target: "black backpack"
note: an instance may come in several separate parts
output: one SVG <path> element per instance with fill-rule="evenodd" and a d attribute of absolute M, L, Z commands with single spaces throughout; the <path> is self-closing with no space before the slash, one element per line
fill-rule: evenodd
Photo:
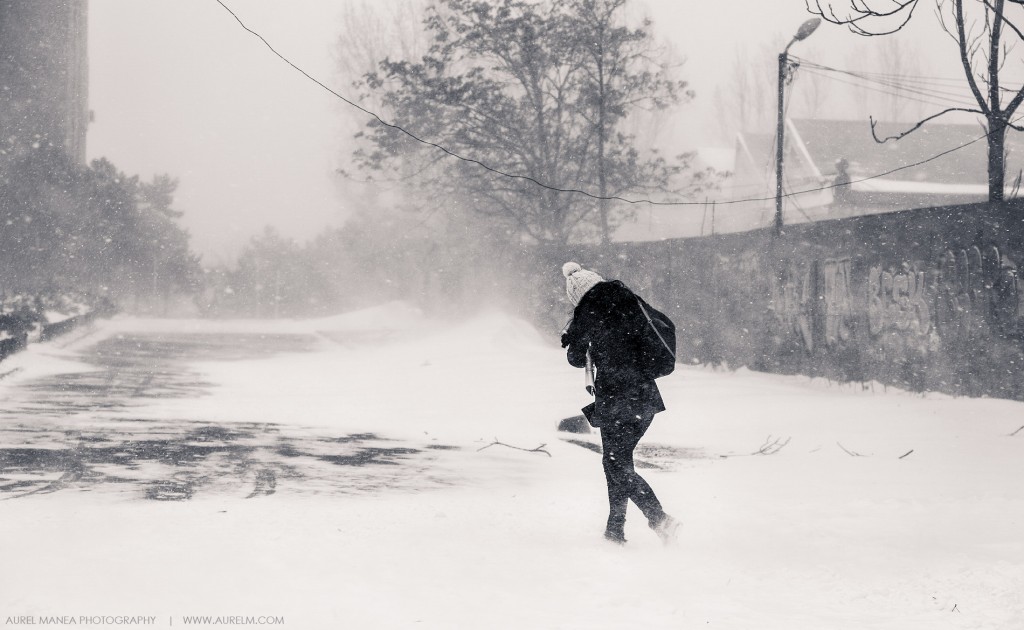
<path fill-rule="evenodd" d="M 665 376 L 673 372 L 676 361 L 676 338 L 675 325 L 669 317 L 649 305 L 640 297 L 636 296 L 640 311 L 647 322 L 641 329 L 641 341 L 643 362 L 642 367 L 644 374 L 652 378 L 657 378 Z"/>

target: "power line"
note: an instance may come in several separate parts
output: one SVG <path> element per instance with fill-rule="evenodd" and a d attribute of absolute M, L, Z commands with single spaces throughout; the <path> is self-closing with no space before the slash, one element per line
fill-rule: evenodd
<path fill-rule="evenodd" d="M 247 26 L 236 13 L 221 0 L 215 0 L 222 8 L 234 18 L 241 28 L 257 38 L 277 57 L 312 82 L 342 101 L 375 119 L 382 125 L 395 130 L 422 144 L 438 149 L 449 156 L 465 162 L 474 164 L 490 172 L 503 177 L 531 182 L 539 187 L 556 192 L 579 194 L 595 200 L 618 201 L 634 205 L 647 204 L 658 206 L 702 206 L 708 201 L 657 201 L 649 199 L 629 199 L 618 196 L 599 196 L 581 189 L 550 186 L 530 176 L 505 172 L 476 159 L 464 156 L 437 143 L 423 139 L 399 125 L 387 122 L 374 112 L 365 108 L 342 95 L 308 73 L 278 51 L 259 33 Z M 790 192 L 783 195 L 784 198 L 828 190 L 843 185 L 850 185 L 879 178 L 922 165 L 964 148 L 988 137 L 992 131 L 977 138 L 917 162 L 894 168 L 884 172 L 854 180 L 843 184 L 833 184 Z M 721 200 L 710 200 L 716 204 L 727 205 L 768 201 L 775 200 L 774 196 Z M 1015 123 L 1024 118 L 1023 115 L 1011 122 Z"/>
<path fill-rule="evenodd" d="M 879 78 L 930 84 L 950 84 L 963 85 L 964 78 L 950 77 L 940 77 L 900 73 L 874 72 L 866 70 L 858 70 L 857 73 L 862 75 Z M 790 54 L 790 58 L 798 61 L 801 63 L 809 63 L 825 69 L 847 72 L 850 70 L 841 70 L 829 67 L 803 58 L 796 55 Z"/>
<path fill-rule="evenodd" d="M 801 66 L 828 72 L 846 75 L 864 81 L 892 88 L 898 91 L 908 91 L 924 96 L 935 96 L 959 99 L 967 97 L 967 93 L 963 90 L 953 90 L 957 86 L 949 85 L 937 85 L 925 83 L 918 83 L 914 85 L 905 85 L 909 83 L 915 83 L 911 78 L 898 75 L 887 75 L 839 69 L 799 58 L 795 58 Z M 963 81 L 958 84 L 963 86 Z"/>
<path fill-rule="evenodd" d="M 923 87 L 932 87 L 946 89 L 965 86 L 965 77 L 937 77 L 933 76 L 895 73 L 874 72 L 863 70 L 854 71 L 837 69 L 800 58 L 795 55 L 789 55 L 792 59 L 811 64 L 822 69 L 838 72 L 851 73 L 871 80 L 895 82 L 899 84 L 908 83 L 913 83 Z M 1019 91 L 1014 88 L 1014 92 Z"/>
<path fill-rule="evenodd" d="M 235 19 L 242 28 L 257 38 L 275 55 L 305 77 L 347 104 L 369 115 L 382 125 L 400 132 L 406 135 L 417 142 L 437 149 L 452 157 L 466 162 L 475 164 L 493 173 L 509 178 L 528 181 L 546 189 L 558 192 L 582 194 L 597 200 L 615 200 L 631 203 L 644 203 L 648 200 L 630 200 L 616 196 L 606 197 L 597 196 L 583 190 L 554 187 L 543 183 L 530 176 L 510 173 L 492 167 L 478 160 L 461 155 L 437 143 L 421 138 L 399 125 L 387 122 L 374 112 L 363 107 L 334 90 L 308 73 L 279 52 L 260 34 L 247 26 L 236 13 L 229 8 L 222 0 L 214 0 L 221 6 Z M 698 201 L 692 204 L 697 205 Z"/>
<path fill-rule="evenodd" d="M 894 97 L 931 105 L 944 106 L 944 104 L 907 97 L 907 93 L 927 98 L 947 99 L 951 103 L 967 107 L 977 107 L 977 100 L 965 89 L 955 90 L 956 87 L 965 88 L 964 79 L 945 78 L 860 71 L 854 71 L 835 68 L 794 56 L 790 56 L 802 66 L 808 69 L 818 76 L 824 76 L 812 70 L 846 75 L 857 80 L 882 86 L 894 91 L 886 91 L 868 87 L 866 89 L 878 92 Z M 999 88 L 1003 91 L 1016 94 L 1023 88 Z M 863 87 L 831 77 L 826 78 L 857 87 Z"/>
<path fill-rule="evenodd" d="M 963 93 L 957 93 L 946 91 L 921 89 L 902 85 L 893 82 L 873 80 L 848 71 L 835 70 L 825 67 L 809 64 L 805 66 L 801 64 L 802 69 L 810 74 L 855 87 L 884 94 L 889 96 L 936 106 L 945 106 L 950 103 L 969 106 L 977 106 L 977 102 Z M 839 74 L 853 78 L 854 82 L 833 76 L 831 74 Z"/>
<path fill-rule="evenodd" d="M 921 97 L 947 99 L 956 101 L 975 102 L 965 91 L 953 91 L 949 89 L 942 89 L 934 87 L 909 85 L 894 79 L 877 79 L 854 72 L 835 70 L 824 67 L 811 66 L 812 68 L 820 71 L 846 75 L 859 81 L 880 86 L 892 90 L 894 96 L 901 96 L 905 93 L 915 94 Z"/>
<path fill-rule="evenodd" d="M 862 84 L 855 81 L 850 81 L 823 73 L 810 68 L 804 70 L 810 74 L 834 81 L 834 82 L 864 90 L 919 103 L 926 105 L 938 107 L 946 107 L 952 104 L 968 107 L 977 107 L 977 103 L 965 100 L 959 100 L 949 99 L 945 101 L 921 98 L 895 92 L 877 87 Z"/>
<path fill-rule="evenodd" d="M 806 219 L 808 223 L 815 223 L 816 221 L 811 217 L 807 213 L 803 207 L 793 198 L 791 202 L 796 210 Z M 784 181 L 784 189 L 788 188 L 788 184 Z"/>

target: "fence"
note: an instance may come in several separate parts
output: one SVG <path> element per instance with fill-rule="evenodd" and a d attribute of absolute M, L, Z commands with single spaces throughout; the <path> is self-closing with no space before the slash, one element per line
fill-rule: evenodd
<path fill-rule="evenodd" d="M 27 334 L 22 333 L 15 336 L 2 339 L 0 339 L 0 361 L 1 361 L 11 355 L 24 349 L 27 344 Z"/>
<path fill-rule="evenodd" d="M 6 331 L 10 336 L 0 340 L 0 361 L 15 353 L 25 349 L 28 345 L 29 336 L 26 330 L 31 325 L 25 320 L 8 315 L 0 315 L 0 330 Z M 68 318 L 59 322 L 41 325 L 39 332 L 39 341 L 46 341 L 68 333 L 78 327 L 93 321 L 99 316 L 110 314 L 113 310 L 105 308 Z"/>
<path fill-rule="evenodd" d="M 92 322 L 96 316 L 96 312 L 92 311 L 82 315 L 77 315 L 58 322 L 43 325 L 40 332 L 40 341 L 45 341 L 65 334 L 84 324 Z"/>
<path fill-rule="evenodd" d="M 826 377 L 844 381 L 878 381 L 916 391 L 931 390 L 956 394 L 1024 400 L 1024 292 L 1018 266 L 1024 262 L 1024 203 L 1011 202 L 920 209 L 787 226 L 778 237 L 771 230 L 647 243 L 573 247 L 541 252 L 533 274 L 558 287 L 560 262 L 573 259 L 636 288 L 677 321 L 680 360 Z"/>

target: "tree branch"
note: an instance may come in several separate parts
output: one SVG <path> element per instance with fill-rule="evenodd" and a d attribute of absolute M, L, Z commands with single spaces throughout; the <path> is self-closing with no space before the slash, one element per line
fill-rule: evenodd
<path fill-rule="evenodd" d="M 764 443 L 757 452 L 751 453 L 751 455 L 770 455 L 778 452 L 790 442 L 791 437 L 787 437 L 784 441 L 780 438 L 776 438 L 773 442 L 772 435 L 769 435 Z"/>
<path fill-rule="evenodd" d="M 995 0 L 996 4 L 993 10 L 995 18 L 990 26 L 988 22 L 988 14 L 986 10 L 986 27 L 989 33 L 988 83 L 990 107 L 993 112 L 997 114 L 1001 112 L 1001 106 L 999 90 L 999 73 L 1000 67 L 999 58 L 999 46 L 1002 30 L 1002 18 L 1004 0 Z"/>
<path fill-rule="evenodd" d="M 850 0 L 850 9 L 860 16 L 853 18 L 838 18 L 830 3 L 828 3 L 829 12 L 831 19 L 825 13 L 820 0 L 815 0 L 816 11 L 807 6 L 809 12 L 821 15 L 828 21 L 838 24 L 846 24 L 860 20 L 868 17 L 890 17 L 906 9 L 912 5 L 916 5 L 917 0 L 894 1 L 895 8 L 888 11 L 879 11 L 871 9 L 866 0 Z"/>
<path fill-rule="evenodd" d="M 961 61 L 970 87 L 985 116 L 991 116 L 992 110 L 978 86 L 973 74 L 973 69 L 968 52 L 967 38 L 963 13 L 963 5 L 962 0 L 954 0 L 954 7 Z"/>
<path fill-rule="evenodd" d="M 837 441 L 837 445 L 846 453 L 852 457 L 864 457 L 864 455 L 860 453 L 846 449 L 842 444 Z"/>
<path fill-rule="evenodd" d="M 1024 40 L 1024 33 L 1006 17 L 1004 11 L 996 11 L 996 8 L 987 0 L 981 0 L 985 5 L 999 16 L 1002 22 L 1013 30 L 1021 40 Z M 1024 4 L 1024 0 L 1020 0 L 1017 4 Z M 1016 0 L 1011 0 L 1012 2 Z"/>
<path fill-rule="evenodd" d="M 553 456 L 545 449 L 546 443 L 542 444 L 535 448 L 529 449 L 506 444 L 499 441 L 495 437 L 495 441 L 477 450 L 479 452 L 492 446 L 502 446 L 516 450 L 527 452 L 543 453 L 551 457 Z"/>
<path fill-rule="evenodd" d="M 938 0 L 935 11 L 937 20 L 938 20 L 943 31 L 959 46 L 959 37 L 948 25 L 943 11 L 945 4 L 944 0 Z"/>
<path fill-rule="evenodd" d="M 865 0 L 850 0 L 849 4 L 850 12 L 854 13 L 841 18 L 837 15 L 831 2 L 827 3 L 827 10 L 821 4 L 821 0 L 815 0 L 815 8 L 811 7 L 808 1 L 807 10 L 811 13 L 821 15 L 823 19 L 834 24 L 845 25 L 854 33 L 863 36 L 879 36 L 891 34 L 899 31 L 909 22 L 917 5 L 917 0 L 907 0 L 892 2 L 895 6 L 890 10 L 881 11 L 872 9 Z M 894 16 L 906 10 L 906 15 L 897 26 L 890 30 L 878 31 L 871 31 L 861 24 L 863 21 L 889 18 Z"/>
<path fill-rule="evenodd" d="M 876 133 L 876 126 L 878 122 L 874 118 L 869 116 L 872 136 L 877 143 L 882 144 L 891 140 L 898 140 L 915 131 L 928 122 L 945 114 L 955 111 L 985 115 L 983 111 L 967 108 L 961 108 L 955 107 L 949 108 L 919 121 L 916 125 L 896 135 L 879 139 Z"/>
<path fill-rule="evenodd" d="M 1004 110 L 1004 115 L 1008 117 L 1012 115 L 1024 100 L 1024 86 L 1017 93 Z M 1007 124 L 1015 129 L 1020 130 L 1020 128 L 1008 122 Z"/>

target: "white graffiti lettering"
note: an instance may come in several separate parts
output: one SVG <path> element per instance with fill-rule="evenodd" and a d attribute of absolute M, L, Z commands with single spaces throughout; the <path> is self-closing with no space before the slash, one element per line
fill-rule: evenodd
<path fill-rule="evenodd" d="M 884 270 L 879 266 L 870 267 L 867 285 L 868 297 L 868 314 L 869 332 L 876 337 L 889 329 L 914 335 L 927 335 L 931 329 L 931 315 L 926 294 L 925 272 L 911 269 L 909 265 L 905 264 L 899 274 Z"/>
<path fill-rule="evenodd" d="M 850 286 L 850 260 L 845 258 L 840 260 L 825 260 L 823 267 L 825 341 L 826 345 L 832 347 L 839 343 L 848 341 L 852 335 L 854 311 Z"/>

